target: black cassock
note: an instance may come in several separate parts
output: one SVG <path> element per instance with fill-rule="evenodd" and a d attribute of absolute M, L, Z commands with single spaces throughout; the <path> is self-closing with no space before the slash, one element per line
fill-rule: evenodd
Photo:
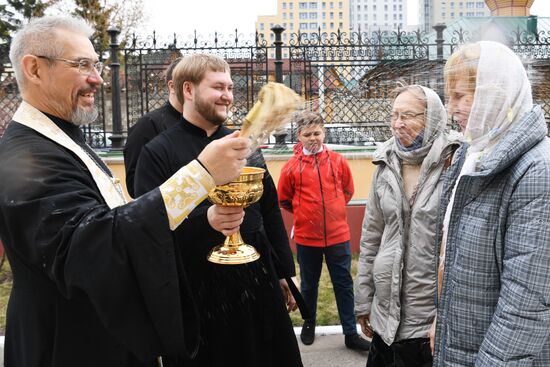
<path fill-rule="evenodd" d="M 165 354 L 184 357 L 186 346 L 192 351 L 199 322 L 184 280 L 179 277 L 174 252 L 174 244 L 160 190 L 156 189 L 134 202 L 112 209 L 107 206 L 87 168 L 72 152 L 25 126 L 12 121 L 0 142 L 0 233 L 13 272 L 13 286 L 8 307 L 5 346 L 5 367 L 116 367 L 157 366 L 156 355 Z M 103 163 L 85 143 L 79 127 L 50 116 L 55 123 L 105 169 Z"/>
<path fill-rule="evenodd" d="M 134 190 L 134 177 L 136 167 L 142 148 L 155 137 L 163 131 L 177 124 L 182 117 L 180 113 L 167 101 L 165 105 L 142 116 L 129 130 L 124 149 L 124 157 L 126 177 L 126 182 L 127 190 L 131 197 L 135 197 Z"/>
<path fill-rule="evenodd" d="M 203 366 L 301 366 L 301 360 L 295 335 L 281 295 L 278 279 L 295 275 L 294 264 L 277 200 L 276 188 L 267 170 L 263 180 L 264 190 L 262 198 L 256 203 L 245 209 L 246 214 L 240 230 L 244 241 L 254 246 L 261 254 L 260 260 L 245 265 L 221 265 L 208 262 L 206 258 L 211 248 L 224 242 L 224 236 L 209 226 L 206 215 L 211 202 L 204 201 L 193 211 L 174 233 L 181 257 L 181 265 L 187 275 L 201 318 L 201 344 L 195 364 Z M 222 126 L 208 138 L 205 131 L 182 119 L 179 124 L 162 133 L 144 147 L 138 162 L 135 179 L 135 191 L 137 195 L 145 193 L 174 174 L 178 168 L 196 158 L 208 143 L 231 133 L 230 129 Z M 249 161 L 249 165 L 266 168 L 262 155 L 258 151 Z"/>

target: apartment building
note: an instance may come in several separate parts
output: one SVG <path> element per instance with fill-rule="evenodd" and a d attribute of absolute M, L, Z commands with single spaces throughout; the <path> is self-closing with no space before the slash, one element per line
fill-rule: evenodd
<path fill-rule="evenodd" d="M 454 20 L 463 17 L 486 17 L 492 15 L 484 0 L 468 0 L 464 1 L 460 0 L 419 0 L 419 7 L 420 15 L 419 22 L 426 32 L 431 32 L 434 25 L 440 23 L 448 24 Z"/>
<path fill-rule="evenodd" d="M 326 0 L 318 1 L 282 0 L 278 0 L 277 15 L 270 15 L 258 16 L 256 23 L 256 30 L 264 36 L 265 40 L 271 45 L 275 39 L 271 28 L 277 23 L 286 29 L 281 36 L 284 43 L 288 43 L 292 34 L 303 33 L 305 37 L 309 37 L 319 31 L 328 33 L 335 32 L 339 29 L 342 31 L 349 32 L 350 26 L 350 9 L 349 0 Z"/>
<path fill-rule="evenodd" d="M 372 34 L 372 32 L 380 30 L 384 31 L 391 30 L 404 29 L 407 25 L 407 0 L 350 0 L 350 12 L 351 30 L 365 32 Z"/>

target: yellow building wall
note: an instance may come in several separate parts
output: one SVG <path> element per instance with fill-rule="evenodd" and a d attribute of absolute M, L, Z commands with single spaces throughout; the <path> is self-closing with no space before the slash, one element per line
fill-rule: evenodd
<path fill-rule="evenodd" d="M 375 167 L 372 163 L 371 153 L 342 153 L 347 160 L 353 175 L 355 190 L 352 200 L 357 201 L 362 201 L 367 199 Z M 291 156 L 290 154 L 287 155 L 266 155 L 265 157 L 268 169 L 276 185 L 279 179 L 282 167 Z M 125 183 L 125 173 L 124 162 L 122 156 L 116 156 L 114 157 L 102 157 L 113 173 L 115 177 L 119 178 L 122 184 L 125 193 L 128 199 L 129 199 Z"/>

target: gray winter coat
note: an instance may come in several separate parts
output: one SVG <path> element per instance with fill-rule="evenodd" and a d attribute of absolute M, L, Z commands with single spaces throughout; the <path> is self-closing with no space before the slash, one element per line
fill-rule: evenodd
<path fill-rule="evenodd" d="M 355 289 L 355 315 L 370 315 L 370 322 L 375 332 L 389 345 L 398 340 L 422 337 L 425 338 L 435 315 L 436 272 L 435 267 L 436 258 L 435 233 L 445 161 L 459 145 L 456 134 L 451 138 L 441 133 L 434 142 L 420 169 L 416 200 L 411 208 L 405 196 L 401 173 L 401 167 L 394 150 L 394 137 L 383 144 L 376 152 L 372 162 L 378 166 L 375 172 L 366 208 L 362 231 L 361 246 Z"/>
<path fill-rule="evenodd" d="M 537 106 L 504 135 L 493 151 L 481 160 L 478 171 L 462 177 L 458 183 L 448 229 L 443 286 L 438 312 L 434 366 L 550 366 L 550 140 L 546 138 L 547 128 L 541 108 Z M 467 147 L 463 146 L 455 155 L 456 162 L 449 169 L 444 183 L 441 209 L 445 211 L 454 185 L 463 164 Z"/>

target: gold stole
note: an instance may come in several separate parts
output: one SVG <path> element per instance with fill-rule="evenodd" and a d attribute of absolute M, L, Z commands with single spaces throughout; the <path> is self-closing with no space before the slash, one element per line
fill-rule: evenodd
<path fill-rule="evenodd" d="M 109 208 L 113 209 L 126 203 L 121 186 L 116 178 L 110 176 L 101 169 L 94 159 L 91 158 L 86 151 L 77 144 L 68 136 L 50 119 L 45 114 L 23 100 L 12 119 L 15 121 L 32 129 L 74 153 L 86 166 L 100 191 Z"/>

